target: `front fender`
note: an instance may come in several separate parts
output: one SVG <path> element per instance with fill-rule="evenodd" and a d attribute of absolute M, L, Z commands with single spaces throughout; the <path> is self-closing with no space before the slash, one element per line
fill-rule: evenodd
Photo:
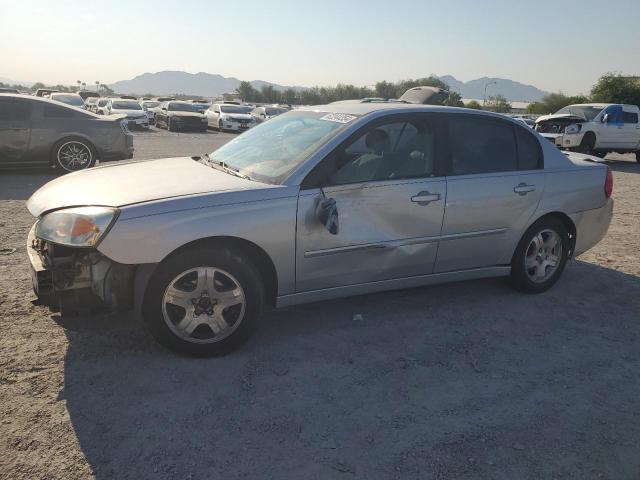
<path fill-rule="evenodd" d="M 137 217 L 128 217 L 123 214 L 97 248 L 100 252 L 114 261 L 125 264 L 150 264 L 159 263 L 179 247 L 197 240 L 220 236 L 235 237 L 252 242 L 264 250 L 270 257 L 275 267 L 278 278 L 278 295 L 293 293 L 295 285 L 295 236 L 297 201 L 297 195 L 226 205 L 221 205 L 160 213 Z"/>

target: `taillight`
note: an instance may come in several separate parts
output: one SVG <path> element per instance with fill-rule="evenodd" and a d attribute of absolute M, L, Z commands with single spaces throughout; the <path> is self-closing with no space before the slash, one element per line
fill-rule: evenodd
<path fill-rule="evenodd" d="M 613 176 L 611 168 L 607 166 L 607 172 L 604 189 L 605 195 L 607 199 L 611 197 L 613 190 Z"/>

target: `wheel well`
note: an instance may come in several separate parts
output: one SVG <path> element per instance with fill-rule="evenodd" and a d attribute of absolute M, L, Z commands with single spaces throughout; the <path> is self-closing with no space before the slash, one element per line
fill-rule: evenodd
<path fill-rule="evenodd" d="M 52 165 L 55 165 L 56 157 L 56 151 L 59 145 L 64 142 L 74 140 L 78 140 L 87 143 L 95 157 L 94 160 L 98 160 L 98 151 L 95 145 L 87 138 L 77 135 L 70 135 L 60 139 L 55 142 L 51 148 L 50 155 L 50 161 Z"/>
<path fill-rule="evenodd" d="M 588 131 L 584 134 L 583 139 L 583 141 L 593 141 L 593 143 L 592 147 L 594 147 L 596 142 L 596 136 L 594 132 L 592 131 Z"/>
<path fill-rule="evenodd" d="M 170 257 L 175 254 L 191 248 L 203 246 L 225 248 L 232 250 L 239 251 L 247 255 L 258 269 L 262 278 L 262 282 L 265 288 L 266 300 L 269 305 L 275 306 L 278 289 L 278 280 L 275 266 L 266 251 L 254 243 L 243 238 L 226 236 L 219 236 L 200 239 L 186 244 L 180 247 L 169 254 Z"/>
<path fill-rule="evenodd" d="M 572 258 L 574 251 L 576 243 L 576 235 L 577 237 L 576 227 L 573 221 L 569 216 L 562 212 L 555 211 L 546 214 L 537 219 L 536 222 L 550 217 L 555 218 L 562 222 L 566 229 L 569 235 L 569 243 L 570 247 L 569 251 L 568 258 Z"/>

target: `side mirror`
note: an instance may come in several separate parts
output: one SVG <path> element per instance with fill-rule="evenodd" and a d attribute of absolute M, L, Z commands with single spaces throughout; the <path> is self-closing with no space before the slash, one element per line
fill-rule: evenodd
<path fill-rule="evenodd" d="M 610 114 L 606 113 L 601 117 L 601 123 L 608 123 L 609 119 L 609 115 Z"/>
<path fill-rule="evenodd" d="M 321 224 L 333 235 L 337 235 L 339 231 L 339 225 L 338 212 L 336 202 L 333 198 L 326 198 L 324 197 L 319 199 L 316 209 L 316 217 Z"/>

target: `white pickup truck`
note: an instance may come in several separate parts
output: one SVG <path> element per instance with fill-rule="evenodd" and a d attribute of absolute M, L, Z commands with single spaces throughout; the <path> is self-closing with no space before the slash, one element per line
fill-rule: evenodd
<path fill-rule="evenodd" d="M 639 109 L 636 105 L 592 103 L 594 104 L 579 104 L 566 106 L 553 114 L 539 117 L 536 121 L 535 129 L 543 136 L 562 149 L 571 150 L 603 157 L 610 152 L 628 153 L 632 152 L 636 154 L 636 159 L 640 164 L 640 136 Z"/>

